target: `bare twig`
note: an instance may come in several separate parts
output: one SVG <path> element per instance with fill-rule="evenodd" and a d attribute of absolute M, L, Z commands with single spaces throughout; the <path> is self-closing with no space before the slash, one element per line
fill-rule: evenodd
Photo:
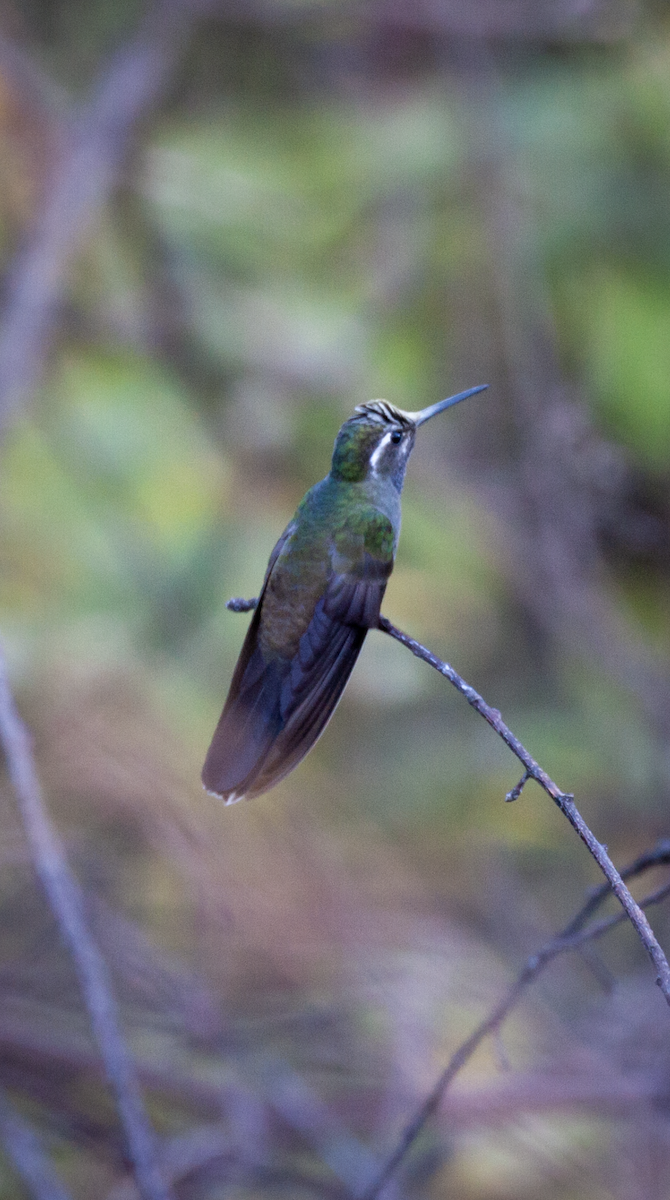
<path fill-rule="evenodd" d="M 625 880 L 631 878 L 636 877 L 654 867 L 670 864 L 670 839 L 662 839 L 650 850 L 644 852 L 621 871 L 621 878 Z M 609 883 L 605 882 L 592 890 L 587 901 L 570 924 L 565 928 L 561 936 L 564 940 L 578 932 L 603 902 L 612 893 Z M 641 907 L 645 907 L 645 902 L 641 902 Z"/>
<path fill-rule="evenodd" d="M 670 1006 L 670 965 L 642 909 L 635 901 L 608 855 L 606 847 L 598 842 L 576 807 L 572 793 L 564 793 L 533 758 L 503 720 L 500 711 L 491 707 L 449 664 L 440 659 L 420 643 L 393 625 L 387 618 L 379 616 L 379 629 L 395 639 L 449 680 L 504 741 L 525 767 L 524 774 L 519 782 L 506 796 L 506 800 L 517 800 L 526 781 L 532 779 L 536 780 L 558 806 L 587 847 L 607 879 L 607 891 L 612 890 L 628 916 L 657 971 L 657 982 Z M 251 611 L 256 605 L 257 599 L 235 598 L 227 602 L 227 607 L 235 612 Z"/>
<path fill-rule="evenodd" d="M 621 911 L 584 929 L 583 926 L 595 909 L 612 891 L 607 884 L 595 891 L 565 928 L 530 957 L 505 996 L 456 1051 L 429 1094 L 405 1128 L 382 1170 L 362 1195 L 361 1200 L 376 1200 L 404 1159 L 428 1121 L 437 1110 L 450 1084 L 486 1037 L 497 1032 L 524 992 L 550 962 L 560 954 L 575 950 L 586 943 L 602 936 L 611 929 L 625 921 L 627 914 Z M 639 874 L 651 867 L 670 863 L 670 847 L 663 841 L 656 849 L 643 855 L 621 873 L 627 877 Z M 670 884 L 665 884 L 640 901 L 643 908 L 660 902 L 670 894 Z"/>
<path fill-rule="evenodd" d="M 524 774 L 518 784 L 505 796 L 508 801 L 517 799 L 527 781 L 534 778 L 554 801 L 584 842 L 608 881 L 607 890 L 611 889 L 623 907 L 657 971 L 657 982 L 670 1006 L 670 965 L 642 909 L 635 901 L 608 855 L 606 847 L 598 842 L 576 807 L 572 793 L 564 793 L 533 758 L 503 720 L 500 711 L 491 707 L 449 664 L 440 659 L 420 643 L 393 625 L 387 618 L 380 616 L 379 629 L 395 639 L 449 680 L 504 741 L 524 766 Z M 246 612 L 256 607 L 257 599 L 234 598 L 227 602 L 227 607 L 233 612 Z"/>
<path fill-rule="evenodd" d="M 670 1006 L 670 965 L 643 911 L 633 898 L 607 853 L 606 847 L 598 842 L 576 807 L 572 794 L 564 793 L 532 757 L 503 720 L 499 710 L 493 708 L 447 663 L 441 660 L 420 643 L 395 627 L 385 617 L 380 617 L 379 628 L 394 638 L 449 680 L 504 741 L 524 766 L 527 777 L 536 780 L 558 806 L 585 844 L 603 872 L 613 892 L 625 910 L 657 971 L 657 982 Z M 516 788 L 507 796 L 512 799 Z"/>
<path fill-rule="evenodd" d="M 0 1090 L 0 1136 L 6 1154 L 34 1200 L 71 1200 L 70 1194 L 58 1177 L 37 1135 L 31 1127 L 16 1111 L 4 1091 Z"/>
<path fill-rule="evenodd" d="M 526 783 L 532 777 L 528 771 L 525 771 L 518 783 L 506 794 L 505 798 L 506 802 L 513 802 L 519 798 Z"/>
<path fill-rule="evenodd" d="M 3 659 L 0 655 L 0 738 L 36 868 L 64 939 L 70 948 L 107 1076 L 114 1095 L 139 1191 L 144 1200 L 168 1200 L 168 1193 L 157 1168 L 155 1138 L 146 1114 L 135 1070 L 121 1031 L 119 1016 L 107 965 L 87 926 L 81 889 L 68 864 L 63 846 L 47 812 L 33 758 L 29 735 L 15 708 Z"/>

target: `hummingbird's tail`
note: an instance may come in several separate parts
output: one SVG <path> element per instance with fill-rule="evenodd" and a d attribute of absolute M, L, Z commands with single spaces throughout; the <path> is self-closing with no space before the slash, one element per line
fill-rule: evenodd
<path fill-rule="evenodd" d="M 291 659 L 264 656 L 258 638 L 262 601 L 257 608 L 249 628 L 227 699 L 206 758 L 202 778 L 206 790 L 229 804 L 265 792 L 291 771 L 309 751 L 325 728 L 339 700 L 364 641 L 368 629 L 360 625 L 349 624 L 327 614 L 323 600 L 318 603 L 296 655 Z"/>

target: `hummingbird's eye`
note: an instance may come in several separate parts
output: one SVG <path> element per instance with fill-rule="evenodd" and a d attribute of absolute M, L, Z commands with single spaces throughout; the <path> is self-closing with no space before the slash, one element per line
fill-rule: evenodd
<path fill-rule="evenodd" d="M 402 432 L 399 430 L 394 430 L 391 435 L 391 443 L 398 444 L 402 439 Z"/>

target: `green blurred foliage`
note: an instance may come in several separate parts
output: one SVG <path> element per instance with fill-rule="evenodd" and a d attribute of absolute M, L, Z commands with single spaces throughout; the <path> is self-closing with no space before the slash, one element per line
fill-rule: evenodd
<path fill-rule="evenodd" d="M 286 1055 L 330 1097 L 380 1076 L 417 1005 L 399 1092 L 419 1097 L 522 958 L 575 910 L 595 871 L 555 809 L 531 786 L 514 806 L 502 802 L 521 772 L 506 750 L 445 683 L 383 635 L 371 635 L 334 722 L 306 762 L 271 795 L 224 812 L 199 790 L 199 767 L 226 691 L 247 620 L 224 609 L 228 596 L 257 594 L 270 550 L 305 489 L 326 473 L 338 424 L 363 400 L 380 395 L 412 410 L 489 377 L 493 388 L 421 436 L 410 466 L 399 555 L 384 607 L 388 617 L 446 656 L 503 714 L 550 774 L 578 797 L 593 827 L 620 861 L 667 832 L 667 755 L 639 702 L 581 641 L 553 636 L 518 589 L 509 498 L 521 489 L 517 446 L 524 438 L 494 295 L 501 248 L 486 221 L 490 193 L 506 188 L 517 206 L 513 274 L 531 309 L 539 292 L 564 378 L 577 392 L 594 440 L 616 447 L 623 482 L 603 518 L 597 564 L 605 600 L 667 672 L 670 453 L 670 35 L 664 6 L 649 7 L 620 39 L 595 43 L 560 37 L 498 45 L 495 92 L 477 111 L 477 86 L 423 42 L 376 68 L 357 26 L 324 7 L 324 23 L 295 20 L 280 28 L 199 27 L 171 96 L 141 136 L 127 176 L 83 248 L 69 282 L 65 322 L 40 394 L 12 428 L 2 448 L 0 625 L 22 705 L 32 720 L 49 801 L 70 835 L 77 868 L 93 890 L 142 923 L 157 943 L 206 977 L 241 1037 Z M 617 1196 L 600 1167 L 611 1132 L 600 1120 L 542 1114 L 504 1134 L 469 1130 L 419 1195 L 473 1198 Z M 83 95 L 101 60 L 132 27 L 137 6 L 63 3 L 26 6 L 28 50 L 75 95 Z M 578 966 L 566 971 L 544 1009 L 512 1026 L 509 1051 L 521 1063 L 548 1056 L 555 1026 L 601 1000 L 596 982 Z M 79 1196 L 108 1184 L 109 1168 L 86 1147 L 70 1154 L 62 1128 L 63 1169 Z M 34 198 L 18 155 L 0 186 L 3 223 L 27 222 Z M 623 937 L 603 958 L 622 976 L 645 968 L 639 949 Z M 23 883 L 8 874 L 2 889 L 6 961 Z M 137 1019 L 132 1043 L 151 1059 L 174 1053 L 152 1028 Z M 224 1068 L 194 1042 L 178 1061 L 200 1077 Z M 345 1032 L 311 1035 L 308 1015 L 336 1011 Z M 185 1125 L 183 1114 L 155 1099 L 156 1117 L 171 1132 Z M 655 535 L 642 546 L 623 534 L 643 513 Z M 487 1050 L 472 1069 L 471 1082 L 496 1076 L 495 1055 Z M 57 995 L 71 1001 L 72 981 L 58 975 Z M 30 923 L 38 941 L 47 918 L 40 911 Z M 407 1099 L 387 1120 L 395 1130 L 407 1109 Z"/>

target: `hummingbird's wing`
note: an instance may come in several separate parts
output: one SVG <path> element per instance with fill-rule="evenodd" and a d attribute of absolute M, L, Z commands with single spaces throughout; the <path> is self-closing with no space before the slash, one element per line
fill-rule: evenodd
<path fill-rule="evenodd" d="M 366 508 L 341 524 L 329 545 L 330 557 L 325 588 L 316 599 L 294 655 L 283 659 L 263 652 L 261 630 L 265 593 L 273 571 L 282 572 L 281 545 L 271 559 L 264 587 L 235 670 L 227 701 L 209 751 L 203 772 L 204 787 L 229 803 L 267 791 L 297 765 L 322 733 L 340 698 L 369 628 L 376 627 L 385 587 L 393 565 L 394 542 L 391 522 L 375 508 Z"/>
<path fill-rule="evenodd" d="M 246 794 L 239 790 L 246 778 L 253 775 L 254 766 L 261 762 L 276 732 L 270 715 L 276 707 L 276 693 L 282 682 L 283 672 L 267 662 L 258 643 L 258 634 L 267 584 L 279 556 L 295 528 L 293 520 L 282 534 L 271 553 L 262 587 L 235 669 L 225 704 L 208 750 L 201 777 L 205 790 L 231 804 Z"/>

